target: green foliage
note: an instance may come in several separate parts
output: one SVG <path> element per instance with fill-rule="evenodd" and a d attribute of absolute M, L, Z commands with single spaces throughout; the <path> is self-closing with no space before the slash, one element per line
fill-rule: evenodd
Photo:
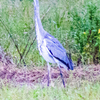
<path fill-rule="evenodd" d="M 92 60 L 95 54 L 96 56 L 94 57 L 99 57 L 100 53 L 100 35 L 99 31 L 100 27 L 100 11 L 99 0 L 84 0 L 80 1 L 76 0 L 62 0 L 57 0 L 51 1 L 53 0 L 48 1 L 44 0 L 40 1 L 40 14 L 41 18 L 44 14 L 45 16 L 43 22 L 42 20 L 42 24 L 45 30 L 54 36 L 60 41 L 67 51 L 67 52 L 72 53 L 72 57 L 73 61 L 77 61 L 79 54 L 82 58 L 83 62 L 88 60 L 88 59 Z M 33 0 L 21 0 L 23 1 L 17 0 L 3 0 L 1 1 L 0 2 L 0 20 L 2 20 L 10 32 L 15 41 L 18 46 L 21 53 L 21 54 L 24 52 L 26 44 L 28 43 L 26 50 L 27 51 L 30 46 L 30 45 L 35 37 L 34 23 L 33 16 L 34 18 L 34 13 Z M 8 33 L 2 24 L 1 22 L 0 24 L 0 33 L 1 31 L 0 38 L 0 45 L 4 48 L 5 52 L 7 52 L 11 54 L 15 62 L 16 58 L 17 60 L 17 64 L 20 60 L 20 57 L 17 50 L 16 50 L 15 46 L 10 37 Z M 33 64 L 38 66 L 46 64 L 44 60 L 41 56 L 40 58 L 39 52 L 37 48 L 37 44 L 36 41 L 35 41 L 26 57 L 25 56 L 23 57 L 26 63 L 29 64 Z M 45 15 L 45 12 L 47 11 L 49 4 L 51 8 L 48 13 Z M 31 37 L 29 40 L 29 36 Z M 30 31 L 33 30 L 32 32 Z"/>
<path fill-rule="evenodd" d="M 100 26 L 100 20 L 98 12 L 100 12 L 100 8 L 97 4 L 97 2 L 89 1 L 83 4 L 80 4 L 80 6 L 76 7 L 77 6 L 73 7 L 73 9 L 72 10 L 68 12 L 68 16 L 71 20 L 70 21 L 71 25 L 70 26 L 70 31 L 68 35 L 70 38 L 74 40 L 74 45 L 72 46 L 75 46 L 76 50 L 79 54 L 78 55 L 80 54 L 85 61 L 89 58 L 91 59 L 92 58 L 93 60 L 93 57 L 96 53 L 98 57 L 100 54 L 100 36 L 99 32 Z"/>
<path fill-rule="evenodd" d="M 10 33 L 14 39 L 15 43 L 18 44 L 19 49 L 21 53 L 22 54 L 24 50 L 27 43 L 28 43 L 28 49 L 30 45 L 35 37 L 35 30 L 31 33 L 31 37 L 29 41 L 28 40 L 30 35 L 29 31 L 33 29 L 34 25 L 34 19 L 33 21 L 34 11 L 32 2 L 28 1 L 29 0 L 24 0 L 20 2 L 19 0 L 12 0 L 14 1 L 8 0 L 10 1 L 3 0 L 1 3 L 0 1 L 1 5 L 1 19 L 5 25 L 8 29 Z M 0 39 L 0 46 L 1 44 L 5 51 L 5 52 L 9 52 L 13 57 L 15 61 L 17 58 L 17 62 L 19 62 L 20 58 L 20 57 L 11 38 L 5 28 L 2 24 L 1 22 L 0 25 L 0 32 L 1 30 Z M 26 57 L 25 61 L 28 65 L 32 60 L 34 63 L 38 63 L 35 61 L 37 60 L 37 56 L 39 56 L 38 49 L 37 51 L 36 45 L 36 41 L 33 46 L 32 44 L 32 46 L 30 52 L 32 53 L 27 56 L 29 57 Z M 34 57 L 33 51 L 34 51 L 36 55 Z"/>

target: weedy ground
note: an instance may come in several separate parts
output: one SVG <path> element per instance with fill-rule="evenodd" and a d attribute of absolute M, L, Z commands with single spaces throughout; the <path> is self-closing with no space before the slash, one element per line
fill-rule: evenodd
<path fill-rule="evenodd" d="M 61 80 L 59 70 L 56 68 L 52 68 L 51 73 L 52 79 L 49 87 L 47 87 L 47 70 L 38 68 L 26 69 L 28 68 L 16 68 L 15 65 L 5 65 L 4 63 L 0 63 L 0 99 L 3 100 L 100 100 L 100 65 L 96 66 L 92 65 L 84 66 L 83 68 L 81 67 L 77 67 L 72 71 L 67 72 L 63 69 L 62 69 L 64 77 L 65 83 L 66 83 L 66 87 L 64 88 Z"/>

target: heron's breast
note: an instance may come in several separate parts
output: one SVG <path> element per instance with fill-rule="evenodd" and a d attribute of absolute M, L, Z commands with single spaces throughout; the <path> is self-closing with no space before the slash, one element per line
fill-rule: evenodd
<path fill-rule="evenodd" d="M 39 49 L 40 53 L 46 61 L 52 63 L 56 63 L 54 59 L 49 53 L 47 48 L 44 43 L 39 47 Z"/>

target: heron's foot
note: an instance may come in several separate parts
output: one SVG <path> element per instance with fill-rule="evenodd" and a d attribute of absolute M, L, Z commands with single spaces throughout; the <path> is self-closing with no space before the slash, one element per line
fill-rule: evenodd
<path fill-rule="evenodd" d="M 50 86 L 53 87 L 54 87 L 54 83 L 55 82 L 51 81 Z"/>
<path fill-rule="evenodd" d="M 52 80 L 49 80 L 48 84 L 47 82 L 47 86 L 54 87 L 54 82 Z"/>
<path fill-rule="evenodd" d="M 48 80 L 47 86 L 49 86 L 50 82 Z"/>
<path fill-rule="evenodd" d="M 54 83 L 52 79 L 50 79 L 47 84 L 47 86 L 49 86 L 54 87 Z"/>

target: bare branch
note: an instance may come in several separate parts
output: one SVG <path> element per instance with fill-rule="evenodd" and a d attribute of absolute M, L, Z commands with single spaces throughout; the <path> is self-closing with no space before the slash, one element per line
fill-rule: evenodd
<path fill-rule="evenodd" d="M 12 36 L 6 26 L 1 19 L 2 26 L 3 25 L 10 36 L 10 37 L 12 40 L 20 56 L 21 59 L 22 57 L 22 55 L 19 50 L 18 46 L 14 40 Z M 24 59 L 23 62 L 25 65 Z"/>
<path fill-rule="evenodd" d="M 31 47 L 34 43 L 36 39 L 36 37 L 35 37 L 32 43 L 31 43 L 29 48 L 27 52 L 26 53 L 25 58 L 27 56 L 28 52 L 29 52 Z"/>

